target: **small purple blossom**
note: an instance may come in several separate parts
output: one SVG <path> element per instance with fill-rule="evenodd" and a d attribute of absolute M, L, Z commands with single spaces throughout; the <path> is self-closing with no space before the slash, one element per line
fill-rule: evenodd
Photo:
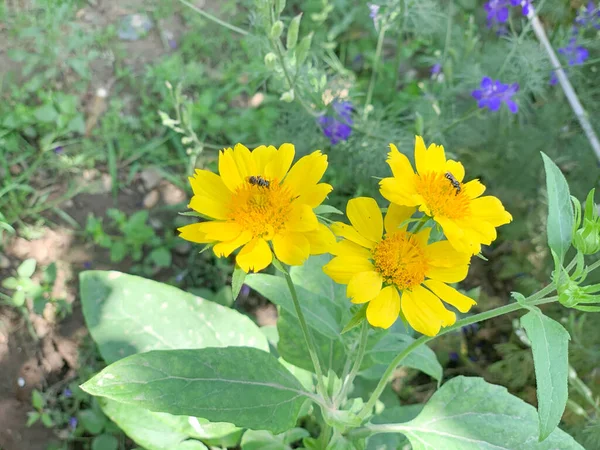
<path fill-rule="evenodd" d="M 72 393 L 71 389 L 67 387 L 63 391 L 63 395 L 65 398 L 69 398 L 72 397 Z"/>
<path fill-rule="evenodd" d="M 574 35 L 569 41 L 568 45 L 564 47 L 557 49 L 559 53 L 567 58 L 569 66 L 574 66 L 582 64 L 587 60 L 589 56 L 589 52 L 585 47 L 577 45 L 577 39 Z"/>
<path fill-rule="evenodd" d="M 92 264 L 91 261 L 86 261 L 83 263 L 83 267 L 86 269 L 90 269 L 92 268 Z"/>
<path fill-rule="evenodd" d="M 481 83 L 481 89 L 472 90 L 472 95 L 478 102 L 478 108 L 488 108 L 492 111 L 498 111 L 503 103 L 505 103 L 511 113 L 516 114 L 518 111 L 518 105 L 512 98 L 519 89 L 519 83 L 508 84 L 504 84 L 498 80 L 493 80 L 488 77 L 483 77 Z"/>
<path fill-rule="evenodd" d="M 457 362 L 459 358 L 457 352 L 451 352 L 449 355 L 449 360 L 452 362 Z"/>
<path fill-rule="evenodd" d="M 58 146 L 53 149 L 53 150 L 55 154 L 59 155 L 63 153 L 64 152 L 64 148 L 62 146 Z"/>
<path fill-rule="evenodd" d="M 341 141 L 347 141 L 352 132 L 351 126 L 353 122 L 351 115 L 352 111 L 352 104 L 348 101 L 334 101 L 333 104 L 334 116 L 322 116 L 317 119 L 317 121 L 321 127 L 325 136 L 329 139 L 332 145 L 334 145 Z"/>
<path fill-rule="evenodd" d="M 586 6 L 586 7 L 579 11 L 576 17 L 575 21 L 576 25 L 583 28 L 587 28 L 592 27 L 600 31 L 600 7 L 596 7 L 594 1 L 590 0 Z"/>
<path fill-rule="evenodd" d="M 490 0 L 484 4 L 484 8 L 487 12 L 487 24 L 488 28 L 497 28 L 499 33 L 502 33 L 506 31 L 505 23 L 507 22 L 510 14 L 510 8 L 512 7 L 521 6 L 523 15 L 528 16 L 530 5 L 530 0 Z"/>
<path fill-rule="evenodd" d="M 71 430 L 73 430 L 77 427 L 78 421 L 76 417 L 71 417 L 69 420 L 68 425 Z"/>
<path fill-rule="evenodd" d="M 379 9 L 380 9 L 380 5 L 369 3 L 367 5 L 370 11 L 370 15 L 369 13 L 370 18 L 374 20 L 375 21 L 378 15 Z"/>
<path fill-rule="evenodd" d="M 250 288 L 247 284 L 243 284 L 239 293 L 238 298 L 247 298 L 250 293 Z"/>
<path fill-rule="evenodd" d="M 436 75 L 440 73 L 442 69 L 442 67 L 440 63 L 437 63 L 433 65 L 430 71 L 431 75 Z"/>

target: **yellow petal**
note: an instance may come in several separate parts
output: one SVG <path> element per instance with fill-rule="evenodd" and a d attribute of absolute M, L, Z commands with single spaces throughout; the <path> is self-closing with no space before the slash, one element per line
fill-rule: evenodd
<path fill-rule="evenodd" d="M 421 249 L 426 249 L 429 240 L 431 229 L 432 228 L 425 228 L 414 234 L 414 238 L 415 242 L 419 245 Z"/>
<path fill-rule="evenodd" d="M 234 222 L 208 221 L 199 223 L 198 229 L 206 234 L 207 238 L 217 241 L 231 241 L 238 237 L 242 231 L 242 227 L 238 224 Z"/>
<path fill-rule="evenodd" d="M 467 275 L 469 266 L 466 264 L 459 265 L 446 267 L 440 267 L 430 266 L 427 271 L 426 275 L 432 279 L 444 282 L 451 283 L 455 283 L 461 281 L 465 279 Z"/>
<path fill-rule="evenodd" d="M 425 248 L 425 252 L 427 260 L 427 264 L 430 266 L 443 267 L 452 267 L 452 266 L 468 264 L 470 260 L 471 254 L 469 253 L 462 253 L 457 251 L 448 240 L 434 242 Z"/>
<path fill-rule="evenodd" d="M 278 151 L 274 154 L 273 160 L 266 165 L 265 173 L 268 179 L 275 179 L 281 182 L 289 170 L 295 155 L 295 149 L 293 144 L 285 143 L 280 146 Z"/>
<path fill-rule="evenodd" d="M 385 216 L 384 222 L 386 233 L 390 233 L 399 229 L 401 224 L 412 216 L 416 210 L 416 208 L 411 206 L 400 206 L 393 203 L 389 205 L 387 212 Z"/>
<path fill-rule="evenodd" d="M 309 258 L 310 250 L 310 244 L 307 238 L 303 234 L 299 233 L 290 232 L 288 233 L 275 235 L 272 239 L 274 251 L 278 259 L 284 263 L 290 265 L 300 265 Z"/>
<path fill-rule="evenodd" d="M 194 195 L 187 206 L 200 214 L 216 219 L 224 220 L 228 218 L 229 211 L 228 204 L 207 196 L 201 195 Z"/>
<path fill-rule="evenodd" d="M 397 148 L 394 144 L 390 144 L 390 151 L 388 154 L 387 162 L 391 169 L 394 177 L 402 180 L 403 179 L 411 178 L 415 175 L 411 164 L 407 157 L 403 154 L 399 152 Z"/>
<path fill-rule="evenodd" d="M 274 146 L 269 146 L 261 145 L 253 150 L 251 154 L 255 164 L 257 172 L 253 175 L 263 175 L 269 178 L 266 174 L 266 167 L 275 157 L 277 150 Z"/>
<path fill-rule="evenodd" d="M 512 216 L 507 212 L 499 199 L 492 196 L 486 196 L 474 199 L 471 203 L 471 207 L 473 216 L 477 217 L 489 222 L 495 227 L 512 222 Z"/>
<path fill-rule="evenodd" d="M 469 198 L 474 199 L 482 195 L 486 189 L 484 185 L 477 179 L 468 182 L 462 185 L 461 188 Z"/>
<path fill-rule="evenodd" d="M 425 149 L 425 145 L 422 137 L 417 136 L 415 146 L 415 161 L 417 170 L 420 176 L 428 172 L 444 172 L 446 164 L 445 152 L 443 147 L 432 143 L 426 151 Z"/>
<path fill-rule="evenodd" d="M 244 181 L 250 176 L 261 175 L 258 171 L 257 166 L 253 157 L 249 149 L 241 144 L 239 143 L 235 145 L 233 152 L 233 156 L 237 166 L 239 174 Z"/>
<path fill-rule="evenodd" d="M 497 237 L 497 232 L 495 227 L 490 223 L 476 219 L 474 220 L 464 220 L 465 233 L 467 237 L 472 239 L 473 241 L 487 245 L 491 244 Z"/>
<path fill-rule="evenodd" d="M 445 308 L 439 299 L 433 293 L 420 286 L 418 286 L 411 291 L 404 291 L 402 297 L 402 312 L 411 326 L 417 331 L 429 336 L 435 336 L 439 331 L 442 326 L 447 326 L 451 325 L 455 322 L 456 318 L 455 314 Z"/>
<path fill-rule="evenodd" d="M 441 226 L 447 239 L 457 251 L 464 253 L 474 254 L 474 250 L 473 246 L 466 236 L 464 230 L 459 227 L 454 220 L 443 217 L 437 216 L 434 218 Z"/>
<path fill-rule="evenodd" d="M 392 178 L 384 178 L 379 182 L 381 195 L 390 202 L 400 205 L 411 206 L 415 206 L 419 204 L 418 200 L 416 198 L 416 193 L 414 181 L 416 176 L 414 174 L 409 178 L 404 179 Z"/>
<path fill-rule="evenodd" d="M 310 206 L 296 202 L 293 207 L 289 215 L 286 225 L 288 231 L 305 232 L 315 230 L 317 227 L 319 222 L 314 212 Z"/>
<path fill-rule="evenodd" d="M 177 229 L 180 233 L 179 237 L 188 241 L 198 243 L 210 243 L 214 241 L 208 238 L 205 232 L 199 227 L 204 223 L 194 223 L 189 225 L 184 226 Z"/>
<path fill-rule="evenodd" d="M 238 237 L 230 241 L 222 242 L 216 244 L 213 248 L 214 253 L 218 257 L 227 257 L 235 250 L 248 242 L 252 239 L 252 234 L 248 231 L 243 231 Z"/>
<path fill-rule="evenodd" d="M 327 196 L 334 188 L 330 185 L 325 183 L 321 183 L 313 186 L 306 190 L 303 194 L 299 196 L 299 202 L 309 205 L 311 208 L 315 208 L 323 202 Z"/>
<path fill-rule="evenodd" d="M 308 239 L 310 246 L 310 255 L 317 255 L 331 252 L 332 248 L 336 245 L 336 238 L 330 229 L 320 222 L 315 230 L 305 233 L 305 237 Z"/>
<path fill-rule="evenodd" d="M 465 174 L 465 170 L 463 165 L 459 162 L 451 160 L 447 160 L 445 167 L 444 172 L 450 172 L 457 181 L 462 182 L 464 178 Z"/>
<path fill-rule="evenodd" d="M 231 148 L 223 149 L 219 154 L 219 173 L 223 182 L 227 187 L 232 192 L 245 181 L 240 174 Z"/>
<path fill-rule="evenodd" d="M 330 251 L 333 255 L 342 256 L 349 256 L 358 257 L 366 259 L 370 259 L 372 256 L 370 250 L 351 241 L 346 239 L 343 239 L 335 244 Z"/>
<path fill-rule="evenodd" d="M 373 198 L 365 197 L 360 197 L 349 200 L 347 205 L 346 212 L 349 219 L 355 230 L 368 240 L 376 242 L 381 240 L 383 232 L 383 218 L 379 207 Z"/>
<path fill-rule="evenodd" d="M 341 257 L 338 256 L 333 259 L 323 267 L 323 271 L 336 282 L 342 284 L 348 284 L 353 275 L 361 272 L 372 271 L 374 268 L 372 264 L 369 260 L 364 258 L 347 256 Z"/>
<path fill-rule="evenodd" d="M 374 271 L 369 271 L 367 272 L 361 272 L 353 276 L 349 282 L 347 288 L 347 296 L 351 299 L 352 303 L 361 304 L 370 301 L 378 295 L 381 290 L 383 281 L 381 275 Z"/>
<path fill-rule="evenodd" d="M 257 272 L 267 267 L 272 261 L 272 252 L 265 240 L 257 237 L 253 239 L 244 246 L 236 258 L 236 263 L 247 273 L 251 271 Z"/>
<path fill-rule="evenodd" d="M 189 177 L 189 179 L 194 195 L 199 195 L 211 198 L 217 201 L 228 204 L 231 200 L 231 192 L 224 183 L 220 176 L 207 170 L 197 169 L 193 177 Z"/>
<path fill-rule="evenodd" d="M 392 286 L 388 286 L 381 290 L 377 297 L 370 301 L 367 308 L 366 315 L 368 322 L 373 326 L 387 329 L 395 322 L 398 317 L 400 310 L 400 297 L 396 288 Z"/>
<path fill-rule="evenodd" d="M 327 156 L 323 154 L 318 150 L 300 159 L 293 165 L 285 179 L 284 183 L 294 194 L 299 196 L 303 194 L 319 182 L 327 168 Z"/>
<path fill-rule="evenodd" d="M 456 290 L 444 283 L 434 280 L 428 280 L 424 282 L 426 287 L 430 289 L 433 293 L 439 297 L 445 302 L 450 304 L 459 310 L 460 312 L 465 313 L 469 311 L 476 303 L 474 300 Z"/>
<path fill-rule="evenodd" d="M 371 249 L 375 247 L 375 242 L 370 240 L 358 233 L 356 229 L 348 225 L 341 222 L 334 222 L 331 226 L 332 231 L 337 235 L 345 238 L 353 242 L 366 248 Z"/>

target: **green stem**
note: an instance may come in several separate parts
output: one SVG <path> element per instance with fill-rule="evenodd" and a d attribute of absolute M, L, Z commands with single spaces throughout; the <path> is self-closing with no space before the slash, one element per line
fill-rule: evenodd
<path fill-rule="evenodd" d="M 214 16 L 203 10 L 184 0 L 178 0 L 183 4 L 187 6 L 195 11 L 207 19 L 212 21 L 218 24 L 235 32 L 245 36 L 250 34 L 248 32 L 242 29 L 228 23 Z"/>
<path fill-rule="evenodd" d="M 418 347 L 438 337 L 468 325 L 490 319 L 495 317 L 513 312 L 525 308 L 521 304 L 516 302 L 459 320 L 453 325 L 443 329 L 435 336 L 428 336 L 424 335 L 413 342 L 400 353 L 396 357 L 389 365 L 369 400 L 365 405 L 358 415 L 362 420 L 368 415 L 375 405 L 393 372 L 402 360 Z M 547 286 L 535 294 L 526 299 L 527 303 L 531 305 L 537 305 L 556 301 L 558 297 L 542 298 L 547 294 L 555 290 L 555 286 L 552 284 Z"/>
<path fill-rule="evenodd" d="M 366 350 L 368 340 L 369 328 L 368 320 L 364 319 L 361 329 L 358 352 L 355 359 L 354 364 L 347 378 L 343 382 L 342 388 L 334 401 L 334 405 L 337 406 L 344 398 L 348 389 L 352 384 L 360 369 Z"/>
<path fill-rule="evenodd" d="M 330 425 L 324 423 L 323 427 L 319 436 L 319 444 L 318 448 L 324 450 L 325 450 L 331 438 L 332 429 Z"/>
<path fill-rule="evenodd" d="M 309 331 L 306 321 L 299 302 L 295 286 L 288 272 L 285 272 L 285 276 L 292 298 L 294 306 L 310 356 L 314 367 L 317 378 L 317 385 L 318 393 L 322 396 L 326 403 L 328 403 L 328 398 L 326 387 L 324 383 L 324 379 L 323 374 L 312 336 Z"/>
<path fill-rule="evenodd" d="M 366 118 L 372 98 L 375 83 L 382 51 L 383 44 L 387 26 L 382 25 L 379 33 L 374 60 L 373 70 L 371 76 L 368 88 L 363 116 Z"/>

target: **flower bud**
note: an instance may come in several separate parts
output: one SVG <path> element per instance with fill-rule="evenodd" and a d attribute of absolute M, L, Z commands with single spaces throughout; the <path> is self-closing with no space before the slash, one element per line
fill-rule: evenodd
<path fill-rule="evenodd" d="M 264 60 L 265 65 L 268 70 L 275 70 L 277 61 L 277 56 L 272 52 L 270 52 L 265 55 Z"/>
<path fill-rule="evenodd" d="M 270 32 L 270 37 L 273 39 L 278 39 L 281 37 L 284 27 L 284 25 L 282 21 L 278 20 L 273 25 Z"/>
<path fill-rule="evenodd" d="M 586 301 L 589 297 L 579 285 L 578 283 L 572 280 L 570 280 L 559 286 L 557 290 L 560 303 L 567 307 L 572 307 L 583 301 Z"/>
<path fill-rule="evenodd" d="M 600 223 L 595 223 L 588 220 L 584 219 L 583 227 L 577 230 L 573 238 L 573 244 L 575 248 L 585 255 L 589 255 L 594 254 L 600 251 Z"/>
<path fill-rule="evenodd" d="M 285 102 L 290 103 L 295 100 L 293 99 L 295 98 L 294 91 L 293 89 L 288 90 L 290 91 L 284 92 L 279 99 Z"/>
<path fill-rule="evenodd" d="M 292 19 L 289 26 L 287 35 L 286 44 L 287 49 L 291 49 L 295 48 L 298 40 L 298 36 L 301 17 L 302 17 L 302 12 Z"/>

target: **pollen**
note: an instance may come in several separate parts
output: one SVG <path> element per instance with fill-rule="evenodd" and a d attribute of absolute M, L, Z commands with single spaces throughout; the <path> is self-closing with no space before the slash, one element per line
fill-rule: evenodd
<path fill-rule="evenodd" d="M 241 225 L 244 231 L 249 231 L 253 237 L 261 237 L 265 239 L 271 239 L 275 234 L 284 229 L 292 209 L 293 196 L 290 190 L 276 180 L 270 180 L 262 176 L 255 177 L 267 183 L 255 183 L 248 180 L 237 189 L 233 196 L 229 209 L 229 219 Z"/>
<path fill-rule="evenodd" d="M 426 255 L 423 247 L 412 234 L 400 230 L 385 236 L 372 251 L 372 257 L 376 271 L 382 276 L 385 283 L 395 285 L 399 290 L 410 289 L 419 285 L 424 281 L 428 267 Z"/>
<path fill-rule="evenodd" d="M 469 216 L 470 212 L 470 199 L 461 187 L 460 183 L 449 173 L 442 173 L 428 172 L 417 177 L 416 184 L 416 192 L 423 197 L 424 203 L 429 209 L 433 217 L 438 216 L 443 216 L 452 219 L 459 219 Z"/>

